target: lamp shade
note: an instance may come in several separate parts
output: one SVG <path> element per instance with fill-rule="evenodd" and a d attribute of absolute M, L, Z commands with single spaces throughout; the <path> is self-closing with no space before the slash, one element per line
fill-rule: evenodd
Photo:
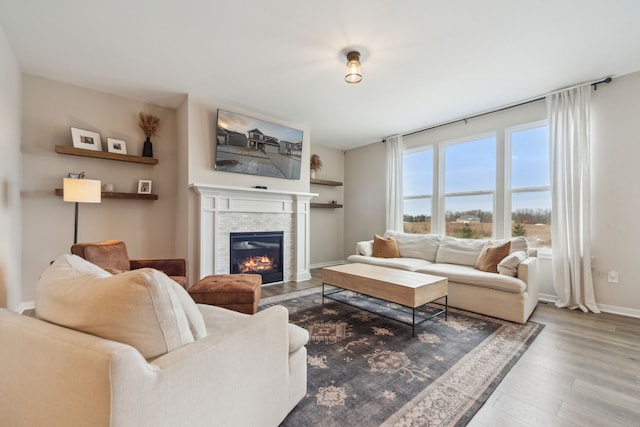
<path fill-rule="evenodd" d="M 95 203 L 101 203 L 101 181 L 97 180 L 82 179 L 68 178 L 64 178 L 63 183 L 63 201 L 68 202 Z"/>
<path fill-rule="evenodd" d="M 347 54 L 347 73 L 344 80 L 348 83 L 358 83 L 362 80 L 361 65 L 359 60 L 360 56 L 360 53 L 356 51 L 352 51 Z"/>

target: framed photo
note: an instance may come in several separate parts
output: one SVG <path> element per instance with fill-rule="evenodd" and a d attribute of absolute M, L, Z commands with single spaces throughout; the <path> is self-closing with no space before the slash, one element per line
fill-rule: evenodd
<path fill-rule="evenodd" d="M 138 185 L 138 194 L 151 194 L 152 181 L 150 180 L 139 180 Z"/>
<path fill-rule="evenodd" d="M 113 153 L 123 154 L 127 154 L 126 143 L 124 140 L 120 140 L 112 138 L 107 138 L 107 142 L 108 152 Z"/>
<path fill-rule="evenodd" d="M 102 151 L 101 138 L 99 133 L 93 132 L 72 127 L 71 130 L 72 135 L 73 145 L 76 148 L 91 150 L 96 151 Z"/>

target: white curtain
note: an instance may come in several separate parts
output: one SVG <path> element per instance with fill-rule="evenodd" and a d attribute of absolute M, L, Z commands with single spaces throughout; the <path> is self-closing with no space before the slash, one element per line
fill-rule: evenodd
<path fill-rule="evenodd" d="M 557 307 L 579 308 L 583 311 L 599 312 L 595 301 L 591 270 L 590 237 L 590 105 L 591 85 L 586 85 L 551 94 L 546 97 L 549 125 L 551 168 L 553 280 L 555 289 L 559 297 Z"/>
<path fill-rule="evenodd" d="M 402 192 L 403 156 L 403 147 L 401 134 L 387 138 L 386 143 L 387 171 L 386 200 L 386 229 L 401 232 L 403 231 L 403 196 Z"/>

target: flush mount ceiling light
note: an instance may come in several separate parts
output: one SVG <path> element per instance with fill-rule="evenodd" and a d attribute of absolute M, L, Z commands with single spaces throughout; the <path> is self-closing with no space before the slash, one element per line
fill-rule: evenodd
<path fill-rule="evenodd" d="M 350 51 L 347 55 L 347 73 L 345 77 L 345 82 L 352 84 L 358 83 L 362 80 L 360 58 L 360 53 L 357 51 Z"/>

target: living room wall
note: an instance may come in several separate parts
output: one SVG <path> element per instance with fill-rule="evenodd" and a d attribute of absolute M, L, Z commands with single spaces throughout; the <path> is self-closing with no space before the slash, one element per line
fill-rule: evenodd
<path fill-rule="evenodd" d="M 343 240 L 344 236 L 344 208 L 312 208 L 310 218 L 311 239 L 310 256 L 312 268 L 334 265 L 344 262 Z M 344 151 L 317 144 L 312 144 L 311 153 L 319 155 L 322 162 L 322 168 L 316 173 L 316 178 L 333 181 L 344 182 Z M 325 204 L 333 200 L 344 206 L 351 202 L 344 199 L 344 186 L 328 186 L 311 184 L 311 192 L 320 194 L 311 201 Z"/>
<path fill-rule="evenodd" d="M 640 211 L 640 199 L 634 191 L 636 181 L 640 181 L 640 170 L 637 165 L 637 160 L 640 156 L 640 146 L 638 139 L 640 123 L 636 116 L 640 110 L 640 71 L 632 74 L 616 78 L 610 85 L 601 85 L 598 90 L 592 92 L 592 183 L 592 247 L 594 282 L 597 303 L 605 310 L 640 317 L 640 287 L 637 279 L 640 275 L 640 265 L 637 261 L 634 243 L 640 238 L 635 223 L 635 214 Z M 357 241 L 371 239 L 374 232 L 384 232 L 385 197 L 384 192 L 385 148 L 383 143 L 378 142 L 347 152 L 345 158 L 345 198 L 351 202 L 345 208 L 345 257 L 353 253 Z M 432 132 L 434 140 L 452 139 L 462 126 L 476 126 L 472 133 L 481 132 L 491 123 L 471 120 L 467 125 L 459 124 Z M 551 296 L 555 295 L 552 281 L 550 260 L 541 260 L 542 277 L 541 292 Z M 546 108 L 542 102 L 521 111 L 532 121 L 542 118 L 547 114 L 540 115 Z M 619 271 L 619 284 L 607 283 L 606 271 L 611 269 Z M 418 142 L 418 136 L 405 138 L 405 145 L 414 146 Z M 510 114 L 520 114 L 516 110 Z"/>
<path fill-rule="evenodd" d="M 136 193 L 139 179 L 152 179 L 152 192 L 159 195 L 158 201 L 105 199 L 99 204 L 80 204 L 78 241 L 96 241 L 116 239 L 125 241 L 131 258 L 182 257 L 187 255 L 176 250 L 175 242 L 177 145 L 176 114 L 174 110 L 31 75 L 24 74 L 22 98 L 23 105 L 22 148 L 23 173 L 22 178 L 22 235 L 23 255 L 22 270 L 22 301 L 34 300 L 37 280 L 42 271 L 61 254 L 68 253 L 73 242 L 74 204 L 63 202 L 62 198 L 54 195 L 54 188 L 62 188 L 62 179 L 70 172 L 85 172 L 88 178 L 114 184 L 116 191 Z M 107 137 L 126 140 L 128 154 L 141 155 L 144 136 L 137 124 L 137 114 L 141 111 L 155 114 L 161 119 L 157 137 L 152 137 L 154 156 L 160 161 L 156 166 L 57 154 L 54 150 L 56 145 L 72 146 L 70 126 L 101 133 L 104 151 Z"/>
<path fill-rule="evenodd" d="M 0 307 L 7 307 L 13 310 L 17 309 L 21 301 L 21 261 L 22 253 L 21 230 L 20 178 L 21 163 L 20 156 L 21 121 L 21 91 L 22 79 L 19 65 L 4 32 L 0 26 Z"/>

